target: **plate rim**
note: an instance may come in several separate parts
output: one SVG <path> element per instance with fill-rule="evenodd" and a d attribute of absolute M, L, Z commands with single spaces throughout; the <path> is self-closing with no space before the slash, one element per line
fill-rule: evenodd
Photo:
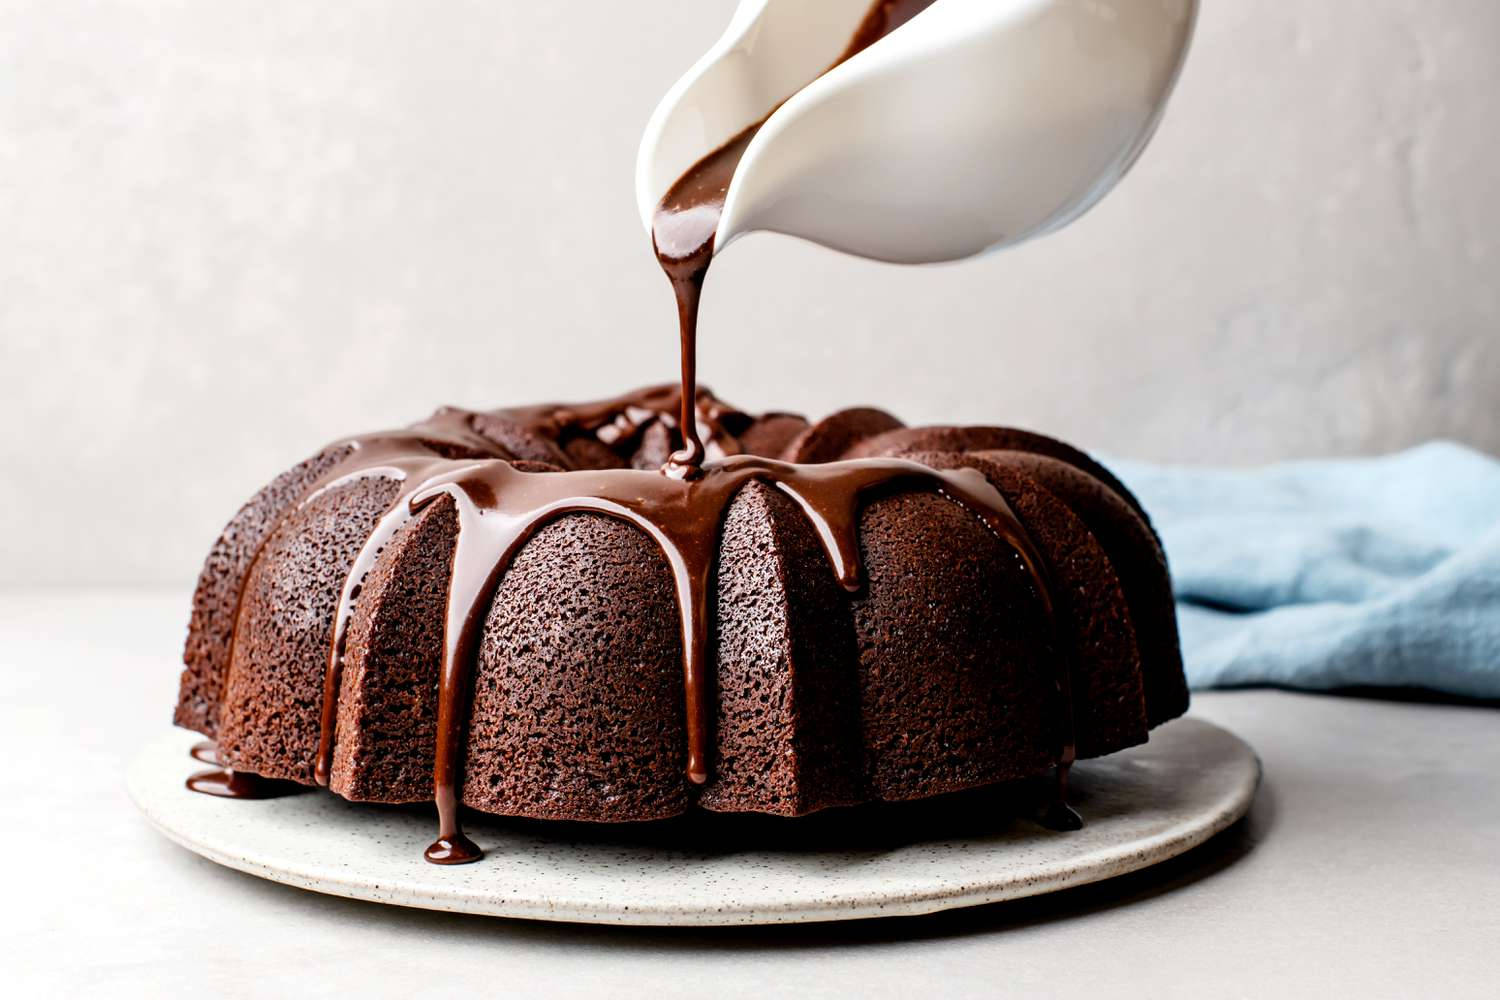
<path fill-rule="evenodd" d="M 662 903 L 608 905 L 602 901 L 560 900 L 524 896 L 502 897 L 458 881 L 442 896 L 416 888 L 372 883 L 345 865 L 308 863 L 274 864 L 194 837 L 161 817 L 144 788 L 146 763 L 169 740 L 185 749 L 202 736 L 179 728 L 150 739 L 133 755 L 125 775 L 128 795 L 152 827 L 171 842 L 213 863 L 270 881 L 341 898 L 436 911 L 553 922 L 648 926 L 731 926 L 788 924 L 920 915 L 1046 894 L 1110 879 L 1159 864 L 1203 844 L 1247 815 L 1262 782 L 1264 770 L 1260 756 L 1241 737 L 1224 727 L 1193 715 L 1166 724 L 1193 723 L 1233 742 L 1240 769 L 1215 800 L 1153 834 L 1050 862 L 1026 875 L 975 880 L 917 890 L 901 889 L 885 892 L 877 888 L 835 891 L 820 899 L 797 898 L 780 902 L 744 898 L 712 909 Z"/>

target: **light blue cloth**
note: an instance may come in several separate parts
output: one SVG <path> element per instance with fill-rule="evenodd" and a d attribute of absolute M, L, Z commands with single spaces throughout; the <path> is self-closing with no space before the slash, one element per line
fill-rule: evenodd
<path fill-rule="evenodd" d="M 1380 458 L 1293 462 L 1253 469 L 1165 467 L 1127 461 L 1108 463 L 1148 510 L 1165 544 L 1174 580 L 1188 677 L 1193 687 L 1270 684 L 1317 689 L 1368 685 L 1418 687 L 1477 698 L 1500 698 L 1500 461 L 1453 443 L 1437 442 Z"/>

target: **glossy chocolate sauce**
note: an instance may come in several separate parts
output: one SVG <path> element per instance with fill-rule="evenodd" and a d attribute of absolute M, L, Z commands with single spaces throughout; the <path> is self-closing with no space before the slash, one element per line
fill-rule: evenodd
<path fill-rule="evenodd" d="M 568 404 L 550 404 L 502 409 L 497 414 L 534 430 L 564 447 L 582 437 L 604 446 L 628 463 L 642 434 L 657 424 L 678 437 L 683 420 L 681 384 L 669 384 L 642 389 L 603 401 Z M 739 453 L 737 437 L 756 421 L 752 416 L 717 399 L 708 389 L 696 387 L 693 400 L 695 418 L 687 423 L 704 436 L 698 439 L 706 459 Z"/>
<path fill-rule="evenodd" d="M 691 166 L 666 192 L 653 215 L 652 236 L 655 253 L 673 288 L 679 320 L 681 355 L 683 449 L 671 456 L 664 471 L 675 478 L 695 478 L 705 454 L 690 407 L 696 388 L 697 325 L 702 290 L 715 249 L 716 237 L 732 177 L 752 140 L 776 108 Z M 860 23 L 844 52 L 828 68 L 837 66 L 905 24 L 935 0 L 878 0 Z"/>
<path fill-rule="evenodd" d="M 217 746 L 213 741 L 205 740 L 194 744 L 189 751 L 191 757 L 204 763 L 217 766 L 221 764 L 217 754 Z"/>
<path fill-rule="evenodd" d="M 476 861 L 482 852 L 463 832 L 460 820 L 465 754 L 480 631 L 502 577 L 516 554 L 541 528 L 565 514 L 589 513 L 631 523 L 654 540 L 671 571 L 680 620 L 685 704 L 686 779 L 698 786 L 711 779 L 710 590 L 724 512 L 736 493 L 752 479 L 768 484 L 791 497 L 816 533 L 835 577 L 851 593 L 863 586 L 856 529 L 862 501 L 868 493 L 894 487 L 932 490 L 962 507 L 1019 554 L 1051 619 L 1052 602 L 1041 558 L 1004 498 L 977 469 L 938 470 L 902 459 L 868 459 L 800 466 L 739 453 L 737 438 L 754 420 L 697 388 L 695 366 L 698 305 L 729 181 L 759 122 L 695 165 L 664 197 L 652 227 L 656 252 L 677 296 L 682 342 L 682 385 L 651 388 L 600 403 L 539 406 L 482 414 L 449 407 L 411 428 L 350 438 L 334 445 L 346 454 L 308 489 L 296 507 L 346 482 L 375 476 L 400 482 L 396 497 L 354 560 L 339 596 L 325 672 L 315 781 L 330 782 L 348 627 L 366 578 L 381 551 L 404 525 L 443 497 L 455 505 L 459 526 L 450 575 L 439 680 L 433 799 L 439 811 L 439 835 L 424 855 L 436 864 Z M 624 457 L 646 428 L 661 423 L 682 443 L 661 470 L 601 468 L 565 470 L 522 460 L 476 428 L 485 417 L 501 417 L 561 446 L 581 438 Z M 1055 673 L 1061 709 L 1058 797 L 1043 819 L 1064 829 L 1077 820 L 1062 798 L 1074 752 L 1069 668 L 1061 663 Z M 896 0 L 875 5 L 840 61 L 853 55 L 927 7 L 932 0 Z M 232 797 L 262 797 L 285 785 L 226 768 L 190 777 L 190 789 Z"/>
<path fill-rule="evenodd" d="M 932 4 L 936 0 L 877 0 L 851 39 L 850 44 L 838 61 L 842 62 L 905 24 Z"/>
<path fill-rule="evenodd" d="M 185 785 L 189 790 L 218 797 L 251 800 L 275 798 L 299 793 L 307 789 L 296 782 L 267 779 L 251 773 L 238 771 L 227 767 L 215 767 L 210 769 L 196 772 L 186 779 Z M 192 757 L 199 760 L 216 763 L 215 746 L 211 741 L 194 745 L 189 752 Z"/>

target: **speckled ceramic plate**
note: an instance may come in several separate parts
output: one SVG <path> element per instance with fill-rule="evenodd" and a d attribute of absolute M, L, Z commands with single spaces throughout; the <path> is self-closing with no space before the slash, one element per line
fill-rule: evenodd
<path fill-rule="evenodd" d="M 1044 893 L 1120 875 L 1182 854 L 1244 815 L 1259 783 L 1260 762 L 1240 738 L 1204 721 L 1186 718 L 1157 729 L 1149 744 L 1075 767 L 1072 800 L 1087 824 L 1080 832 L 1052 833 L 1026 818 L 1045 789 L 1034 785 L 973 793 L 904 806 L 835 810 L 797 820 L 704 814 L 664 823 L 600 826 L 469 817 L 466 831 L 486 852 L 480 863 L 457 867 L 431 866 L 421 855 L 435 833 L 431 809 L 352 804 L 322 791 L 260 801 L 225 800 L 188 791 L 183 780 L 204 766 L 188 756 L 196 736 L 174 730 L 143 749 L 129 769 L 129 789 L 138 806 L 168 838 L 219 864 L 302 888 L 370 901 L 469 913 L 549 920 L 648 925 L 711 925 L 797 922 L 917 914 Z"/>

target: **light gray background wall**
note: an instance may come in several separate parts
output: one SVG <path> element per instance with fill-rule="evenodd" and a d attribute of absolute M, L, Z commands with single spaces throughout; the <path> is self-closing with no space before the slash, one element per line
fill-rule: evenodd
<path fill-rule="evenodd" d="M 256 485 L 331 437 L 419 417 L 440 401 L 476 405 L 601 394 L 670 377 L 676 363 L 672 305 L 632 210 L 631 173 L 639 130 L 659 94 L 720 31 L 732 0 L 572 0 L 556 3 L 239 0 L 0 0 L 0 504 L 11 527 L 0 535 L 0 581 L 187 581 L 220 524 Z M 1005 255 L 945 268 L 902 269 L 856 261 L 777 237 L 750 237 L 723 258 L 707 297 L 702 367 L 712 385 L 735 402 L 819 411 L 873 399 L 911 420 L 1016 421 L 1117 453 L 1163 459 L 1251 462 L 1280 456 L 1377 451 L 1444 434 L 1500 451 L 1500 5 L 1490 0 L 1205 0 L 1200 33 L 1172 111 L 1138 168 L 1098 209 L 1064 233 Z"/>

